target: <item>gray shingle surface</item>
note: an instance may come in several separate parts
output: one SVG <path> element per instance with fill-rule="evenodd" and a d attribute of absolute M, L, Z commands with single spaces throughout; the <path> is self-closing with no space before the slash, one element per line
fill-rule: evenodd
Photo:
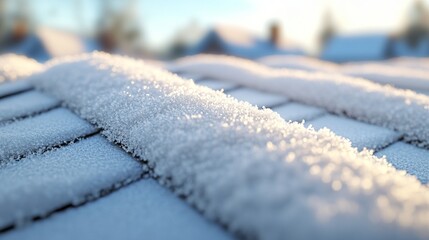
<path fill-rule="evenodd" d="M 429 183 L 429 150 L 424 149 L 408 144 L 402 142 L 398 142 L 376 153 L 377 156 L 386 156 L 388 161 L 394 165 L 398 169 L 405 170 L 409 174 L 414 175 L 423 183 Z"/>
<path fill-rule="evenodd" d="M 95 132 L 96 130 L 92 125 L 75 115 L 68 110 L 63 108 L 58 108 L 37 116 L 8 124 L 0 127 L 0 162 L 5 162 L 10 158 L 14 158 L 21 155 L 25 155 L 35 150 L 63 143 Z"/>
<path fill-rule="evenodd" d="M 282 117 L 286 120 L 297 121 L 299 122 L 303 120 L 310 120 L 315 118 L 327 112 L 323 110 L 324 109 L 303 104 L 292 102 L 281 106 L 273 108 L 273 111 L 279 113 L 281 117 Z"/>
<path fill-rule="evenodd" d="M 13 94 L 19 92 L 25 91 L 30 89 L 33 87 L 26 81 L 17 81 L 15 82 L 8 82 L 0 84 L 0 98 L 5 96 Z"/>
<path fill-rule="evenodd" d="M 84 201 L 86 196 L 91 195 L 97 196 L 101 190 L 110 188 L 115 185 L 124 181 L 138 178 L 143 172 L 142 166 L 126 153 L 100 136 L 95 136 L 61 148 L 38 155 L 31 155 L 16 162 L 3 166 L 0 170 L 0 181 L 3 185 L 0 189 L 0 228 L 6 227 L 13 222 L 19 222 L 27 218 L 43 215 L 63 206 Z"/>
<path fill-rule="evenodd" d="M 370 149 L 379 149 L 392 143 L 396 141 L 400 138 L 400 134 L 394 131 L 384 128 L 368 124 L 351 119 L 346 118 L 333 115 L 326 115 L 308 122 L 310 124 L 316 129 L 320 129 L 325 127 L 330 129 L 335 133 L 350 140 L 353 143 L 351 144 L 359 149 L 367 148 Z"/>
<path fill-rule="evenodd" d="M 52 97 L 42 93 L 38 91 L 29 91 L 22 93 L 8 97 L 0 101 L 0 121 L 9 120 L 11 119 L 29 115 L 49 109 L 59 105 L 59 101 Z"/>
<path fill-rule="evenodd" d="M 198 85 L 206 86 L 214 90 L 219 90 L 223 89 L 224 91 L 228 91 L 237 87 L 237 85 L 230 83 L 222 81 L 207 79 L 201 81 L 200 82 L 199 80 Z"/>
<path fill-rule="evenodd" d="M 149 179 L 144 179 L 123 188 L 94 202 L 89 203 L 81 207 L 70 209 L 64 212 L 58 213 L 43 221 L 38 222 L 19 230 L 8 233 L 3 239 L 61 239 L 65 240 L 80 239 L 104 239 L 108 240 L 113 239 L 197 239 L 232 239 L 226 233 L 213 223 L 209 222 L 189 206 L 153 180 Z"/>
<path fill-rule="evenodd" d="M 253 105 L 257 105 L 259 107 L 272 107 L 283 103 L 289 100 L 286 97 L 279 95 L 260 91 L 252 89 L 246 88 L 241 88 L 228 92 L 228 94 L 235 98 L 239 100 L 248 102 Z"/>

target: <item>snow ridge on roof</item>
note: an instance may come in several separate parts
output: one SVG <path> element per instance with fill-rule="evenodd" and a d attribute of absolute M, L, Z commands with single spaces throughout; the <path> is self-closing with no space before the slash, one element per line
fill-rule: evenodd
<path fill-rule="evenodd" d="M 100 126 L 109 140 L 120 142 L 133 154 L 147 160 L 162 183 L 172 186 L 178 194 L 187 196 L 187 200 L 211 218 L 226 224 L 231 231 L 250 237 L 265 239 L 316 237 L 321 239 L 370 238 L 422 239 L 429 236 L 429 189 L 414 178 L 396 170 L 383 159 L 376 158 L 368 151 L 359 152 L 351 146 L 349 142 L 327 130 L 317 131 L 305 128 L 302 124 L 285 122 L 279 115 L 267 109 L 259 110 L 255 107 L 227 96 L 220 92 L 196 85 L 179 77 L 136 60 L 99 53 L 53 61 L 46 71 L 31 78 L 37 86 L 61 99 L 83 117 Z"/>
<path fill-rule="evenodd" d="M 316 72 L 314 73 L 289 69 L 274 69 L 243 59 L 225 56 L 201 55 L 181 59 L 168 68 L 174 70 L 187 71 L 192 73 L 229 81 L 239 84 L 275 93 L 280 93 L 294 100 L 321 107 L 338 114 L 345 114 L 362 121 L 396 130 L 404 134 L 406 140 L 418 142 L 421 146 L 429 146 L 429 97 L 411 91 L 397 89 L 390 86 L 383 86 L 364 79 L 335 74 Z"/>
<path fill-rule="evenodd" d="M 34 60 L 21 55 L 9 54 L 5 54 L 0 56 L 0 83 L 7 81 L 15 80 L 24 77 L 28 76 L 36 72 L 43 70 L 43 65 Z"/>

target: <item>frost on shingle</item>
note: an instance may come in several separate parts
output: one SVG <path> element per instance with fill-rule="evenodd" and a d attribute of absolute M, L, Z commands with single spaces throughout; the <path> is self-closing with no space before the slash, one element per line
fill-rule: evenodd
<path fill-rule="evenodd" d="M 257 61 L 263 64 L 275 68 L 287 68 L 299 70 L 319 72 L 337 72 L 340 67 L 339 65 L 331 62 L 325 61 L 318 59 L 305 56 L 293 55 L 274 55 L 270 56 L 264 57 Z"/>
<path fill-rule="evenodd" d="M 0 229 L 13 223 L 18 224 L 32 217 L 42 216 L 58 208 L 71 204 L 78 204 L 86 200 L 87 195 L 96 196 L 103 190 L 111 188 L 116 184 L 137 179 L 143 172 L 143 167 L 129 155 L 100 136 L 96 136 L 61 148 L 38 155 L 32 155 L 19 161 L 0 167 L 0 181 L 3 185 L 0 189 Z"/>
<path fill-rule="evenodd" d="M 28 239 L 63 240 L 86 239 L 90 240 L 97 239 L 113 240 L 122 239 L 134 240 L 143 239 L 181 239 L 185 240 L 216 239 L 232 239 L 227 234 L 214 224 L 209 222 L 173 194 L 150 178 L 132 184 L 98 200 L 79 207 L 55 214 L 49 218 L 6 234 L 1 238 L 7 240 L 17 239 L 21 240 Z"/>
<path fill-rule="evenodd" d="M 404 170 L 408 173 L 417 177 L 421 182 L 425 183 L 429 183 L 429 151 L 424 149 L 419 148 L 406 143 L 398 142 L 386 148 L 381 151 L 376 153 L 377 156 L 381 156 L 385 155 L 388 162 L 392 163 L 397 169 Z"/>
<path fill-rule="evenodd" d="M 227 82 L 217 80 L 213 80 L 208 79 L 200 81 L 199 80 L 198 85 L 199 85 L 208 87 L 214 90 L 222 90 L 227 91 L 233 89 L 237 87 L 237 85 Z"/>
<path fill-rule="evenodd" d="M 60 108 L 48 112 L 34 117 L 11 123 L 0 127 L 0 163 L 4 163 L 10 159 L 25 155 L 33 151 L 38 150 L 73 140 L 79 137 L 93 133 L 96 129 L 91 125 L 66 109 Z"/>
<path fill-rule="evenodd" d="M 289 100 L 286 97 L 276 94 L 269 93 L 251 89 L 247 88 L 241 88 L 228 92 L 228 96 L 229 95 L 241 101 L 249 102 L 250 104 L 255 105 L 259 107 L 271 107 L 280 104 L 284 103 Z"/>
<path fill-rule="evenodd" d="M 238 84 L 284 95 L 293 100 L 321 107 L 338 114 L 345 114 L 359 120 L 396 130 L 404 134 L 406 140 L 415 141 L 423 145 L 429 146 L 429 97 L 413 92 L 380 85 L 364 79 L 326 73 L 315 73 L 285 69 L 274 69 L 266 67 L 248 60 L 224 56 L 202 55 L 198 56 L 185 58 L 168 67 L 170 69 L 186 71 L 232 82 Z"/>
<path fill-rule="evenodd" d="M 28 81 L 22 80 L 23 81 L 8 82 L 0 84 L 0 98 L 6 97 L 7 96 L 12 95 L 16 93 L 23 92 L 31 89 L 33 87 L 32 86 Z"/>
<path fill-rule="evenodd" d="M 341 69 L 341 73 L 356 77 L 360 77 L 382 84 L 388 84 L 392 85 L 396 87 L 415 90 L 429 90 L 429 74 L 427 71 L 398 66 L 390 66 L 386 64 L 374 63 L 356 63 L 344 65 Z"/>
<path fill-rule="evenodd" d="M 389 129 L 384 128 L 345 118 L 332 115 L 326 115 L 307 122 L 309 124 L 316 129 L 320 129 L 325 127 L 331 130 L 335 133 L 350 140 L 353 146 L 359 149 L 363 149 L 365 147 L 369 149 L 379 149 L 399 139 L 401 135 L 398 133 Z"/>
<path fill-rule="evenodd" d="M 30 75 L 37 72 L 43 70 L 43 65 L 39 63 L 33 59 L 28 58 L 24 56 L 12 54 L 6 54 L 4 55 L 0 55 L 0 82 L 16 80 Z"/>
<path fill-rule="evenodd" d="M 359 152 L 347 141 L 327 130 L 317 131 L 304 128 L 302 124 L 285 122 L 279 115 L 268 109 L 261 110 L 233 99 L 220 92 L 196 85 L 191 81 L 184 81 L 174 75 L 150 66 L 141 61 L 99 53 L 51 62 L 48 71 L 31 77 L 36 85 L 61 99 L 84 118 L 101 127 L 109 140 L 120 142 L 133 154 L 147 161 L 154 169 L 153 173 L 161 183 L 168 185 L 208 217 L 226 225 L 229 230 L 242 236 L 264 239 L 306 238 L 333 239 L 355 238 L 362 239 L 371 238 L 424 239 L 429 237 L 429 189 L 414 178 L 397 171 L 383 159 L 376 158 L 368 151 Z"/>
<path fill-rule="evenodd" d="M 296 121 L 300 122 L 303 120 L 309 120 L 319 116 L 327 112 L 323 110 L 324 109 L 303 104 L 293 102 L 277 107 L 273 108 L 273 111 L 277 112 L 280 116 L 286 120 Z"/>
<path fill-rule="evenodd" d="M 56 99 L 45 94 L 41 93 L 37 91 L 29 91 L 0 100 L 0 122 L 5 120 L 9 120 L 15 118 L 31 115 L 35 113 L 50 109 L 54 107 L 59 105 L 59 101 Z"/>

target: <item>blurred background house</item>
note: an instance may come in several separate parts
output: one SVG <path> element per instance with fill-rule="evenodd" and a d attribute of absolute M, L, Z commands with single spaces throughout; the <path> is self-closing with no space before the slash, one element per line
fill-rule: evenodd
<path fill-rule="evenodd" d="M 97 50 L 128 55 L 136 57 L 167 59 L 202 53 L 223 54 L 253 59 L 271 55 L 308 55 L 335 62 L 364 61 L 375 61 L 402 56 L 429 57 L 429 19 L 428 0 L 361 0 L 340 1 L 336 0 L 266 1 L 244 0 L 232 1 L 222 0 L 216 3 L 203 3 L 193 0 L 159 2 L 154 0 L 84 0 L 0 0 L 0 53 L 12 52 L 25 55 L 43 62 L 54 57 Z M 373 28 L 369 19 L 376 21 Z M 384 16 L 389 13 L 390 19 Z"/>

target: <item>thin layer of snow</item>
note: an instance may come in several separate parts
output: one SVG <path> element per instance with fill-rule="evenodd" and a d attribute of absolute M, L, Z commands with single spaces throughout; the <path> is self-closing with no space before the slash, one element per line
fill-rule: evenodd
<path fill-rule="evenodd" d="M 325 127 L 333 131 L 333 132 L 350 140 L 353 146 L 357 147 L 358 149 L 362 149 L 365 147 L 369 149 L 379 149 L 388 145 L 398 140 L 401 136 L 400 134 L 392 130 L 364 123 L 350 119 L 336 116 L 332 115 L 326 115 L 319 118 L 317 118 L 306 123 L 313 125 L 312 126 L 316 129 L 320 129 Z"/>
<path fill-rule="evenodd" d="M 402 142 L 398 142 L 376 153 L 377 156 L 386 156 L 390 163 L 392 163 L 396 168 L 407 171 L 407 173 L 417 176 L 420 181 L 424 183 L 429 183 L 429 151 L 424 149 L 418 148 L 414 146 Z"/>
<path fill-rule="evenodd" d="M 62 148 L 41 154 L 31 155 L 19 161 L 0 167 L 0 181 L 3 185 L 0 189 L 0 229 L 13 223 L 19 224 L 32 217 L 43 216 L 52 211 L 69 204 L 78 204 L 85 200 L 89 195 L 98 196 L 102 190 L 108 189 L 119 183 L 139 178 L 143 173 L 143 166 L 121 149 L 113 145 L 102 137 L 96 136 L 81 141 Z"/>
<path fill-rule="evenodd" d="M 227 94 L 241 101 L 244 101 L 256 106 L 261 107 L 270 107 L 287 102 L 288 100 L 287 98 L 281 95 L 268 93 L 255 90 L 248 88 L 241 88 L 228 92 L 229 93 Z"/>
<path fill-rule="evenodd" d="M 7 82 L 0 84 L 0 98 L 13 94 L 31 89 L 33 87 L 28 81 L 22 80 L 21 81 L 9 82 Z"/>
<path fill-rule="evenodd" d="M 75 139 L 79 137 L 93 133 L 96 129 L 90 124 L 64 108 L 59 108 L 37 116 L 8 124 L 0 127 L 0 163 L 8 162 L 8 159 L 28 154 L 33 151 L 51 146 Z"/>
<path fill-rule="evenodd" d="M 345 114 L 359 120 L 401 132 L 407 140 L 417 140 L 423 145 L 429 145 L 429 97 L 412 92 L 381 85 L 363 79 L 327 73 L 314 73 L 284 69 L 272 69 L 244 59 L 224 56 L 200 55 L 179 60 L 175 65 L 170 65 L 170 69 L 180 70 L 211 77 L 275 93 L 283 94 L 292 100 L 324 108 L 334 113 Z"/>
<path fill-rule="evenodd" d="M 429 58 L 421 58 L 403 57 L 399 57 L 401 58 L 396 58 L 389 61 L 388 63 L 391 65 L 404 67 L 411 68 L 419 70 L 422 70 L 429 71 Z"/>
<path fill-rule="evenodd" d="M 19 79 L 40 71 L 43 70 L 43 65 L 32 59 L 28 58 L 24 56 L 12 54 L 6 54 L 4 55 L 0 55 L 0 83 L 7 81 L 10 81 Z"/>
<path fill-rule="evenodd" d="M 198 84 L 199 85 L 208 87 L 214 90 L 222 90 L 227 91 L 233 89 L 237 87 L 237 85 L 227 82 L 226 82 L 215 80 L 206 79 L 206 80 L 199 81 Z"/>
<path fill-rule="evenodd" d="M 215 224 L 209 222 L 188 205 L 179 199 L 152 179 L 145 179 L 125 187 L 107 196 L 78 208 L 74 208 L 54 215 L 48 219 L 14 231 L 3 236 L 4 240 L 42 239 L 47 240 L 51 239 L 55 240 L 60 239 L 64 240 L 85 239 L 91 240 L 96 239 L 114 240 L 121 239 L 133 240 L 146 239 L 181 239 L 185 240 L 218 239 L 232 239 Z"/>
<path fill-rule="evenodd" d="M 396 87 L 409 89 L 416 90 L 429 90 L 429 73 L 428 71 L 413 69 L 405 67 L 395 66 L 390 66 L 386 64 L 376 63 L 355 63 L 351 64 L 347 64 L 341 67 L 341 73 L 352 76 L 364 78 L 381 84 L 390 84 Z"/>
<path fill-rule="evenodd" d="M 31 115 L 38 112 L 44 111 L 59 105 L 59 101 L 56 99 L 45 94 L 41 93 L 37 91 L 29 91 L 0 100 L 0 121 L 8 120 L 19 117 Z"/>
<path fill-rule="evenodd" d="M 287 68 L 299 70 L 318 72 L 337 72 L 340 66 L 337 64 L 331 62 L 325 61 L 319 59 L 306 56 L 288 55 L 272 55 L 274 56 L 269 56 L 259 59 L 258 62 L 267 66 L 275 68 Z"/>
<path fill-rule="evenodd" d="M 297 103 L 292 102 L 272 109 L 274 111 L 280 114 L 280 116 L 286 120 L 296 121 L 300 122 L 303 120 L 310 120 L 327 112 L 323 110 L 323 109 L 303 104 Z"/>
<path fill-rule="evenodd" d="M 349 142 L 327 130 L 315 131 L 296 123 L 287 123 L 277 114 L 268 109 L 261 110 L 226 96 L 220 92 L 196 85 L 191 81 L 185 81 L 174 75 L 136 60 L 99 53 L 53 61 L 48 70 L 42 74 L 31 77 L 37 86 L 61 99 L 81 116 L 105 129 L 103 133 L 112 141 L 119 141 L 133 154 L 147 160 L 149 165 L 154 167 L 154 176 L 158 176 L 160 182 L 172 186 L 176 193 L 186 196 L 187 200 L 211 218 L 225 224 L 230 231 L 259 239 L 309 238 L 330 239 L 362 239 L 366 238 L 403 239 L 427 239 L 429 235 L 429 189 L 413 177 L 396 170 L 383 159 L 375 158 L 370 151 L 358 152 Z M 408 105 L 413 110 L 419 111 L 419 105 Z M 328 89 L 336 85 L 324 80 Z M 227 65 L 224 73 L 236 68 Z M 358 87 L 345 89 L 363 92 Z M 358 86 L 373 85 L 364 81 Z M 329 95 L 320 90 L 319 95 Z M 398 92 L 399 100 L 403 92 Z M 378 85 L 372 88 L 377 92 Z M 208 63 L 203 61 L 201 67 Z"/>

